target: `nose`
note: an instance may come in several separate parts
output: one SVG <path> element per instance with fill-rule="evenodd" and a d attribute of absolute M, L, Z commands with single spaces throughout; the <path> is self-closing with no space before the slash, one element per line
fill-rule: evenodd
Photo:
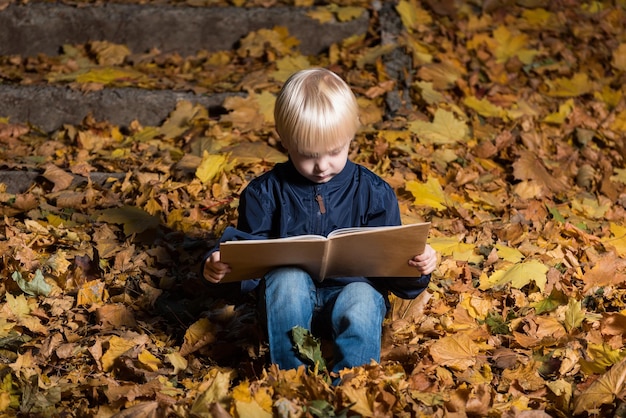
<path fill-rule="evenodd" d="M 318 158 L 315 163 L 315 167 L 317 172 L 321 173 L 328 169 L 329 165 L 327 156 L 321 156 L 323 157 Z"/>

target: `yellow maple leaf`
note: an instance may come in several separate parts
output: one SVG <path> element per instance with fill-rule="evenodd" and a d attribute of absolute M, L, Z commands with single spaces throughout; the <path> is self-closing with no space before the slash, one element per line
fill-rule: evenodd
<path fill-rule="evenodd" d="M 189 327 L 185 333 L 183 344 L 180 350 L 181 355 L 187 355 L 215 341 L 216 325 L 210 322 L 208 318 L 201 318 Z"/>
<path fill-rule="evenodd" d="M 236 52 L 241 57 L 248 57 L 259 58 L 265 55 L 269 48 L 277 52 L 280 56 L 284 56 L 288 55 L 292 48 L 300 43 L 296 38 L 290 37 L 287 28 L 283 26 L 277 26 L 271 29 L 263 28 L 255 32 L 251 32 L 240 41 L 240 47 Z"/>
<path fill-rule="evenodd" d="M 574 329 L 578 328 L 582 323 L 585 317 L 582 307 L 581 301 L 579 301 L 573 298 L 570 298 L 568 304 L 565 314 L 564 326 L 569 333 Z"/>
<path fill-rule="evenodd" d="M 576 73 L 571 79 L 563 78 L 558 78 L 553 81 L 545 80 L 549 87 L 548 95 L 555 97 L 576 97 L 590 93 L 596 90 L 596 86 L 594 82 L 590 80 L 586 73 Z"/>
<path fill-rule="evenodd" d="M 574 109 L 574 103 L 573 99 L 568 99 L 566 102 L 559 105 L 559 110 L 546 116 L 543 121 L 547 123 L 551 123 L 559 125 L 564 123 L 567 117 L 571 114 Z"/>
<path fill-rule="evenodd" d="M 435 343 L 430 346 L 430 353 L 436 364 L 449 367 L 456 370 L 463 371 L 475 365 L 477 360 L 477 356 L 480 352 L 480 347 L 470 336 L 465 333 L 456 333 L 439 339 Z"/>
<path fill-rule="evenodd" d="M 435 111 L 433 123 L 419 120 L 408 123 L 408 126 L 411 131 L 417 134 L 419 141 L 425 144 L 453 144 L 464 141 L 468 137 L 469 131 L 468 127 L 466 123 L 456 118 L 452 112 L 440 108 Z"/>
<path fill-rule="evenodd" d="M 620 90 L 613 90 L 610 86 L 606 85 L 599 91 L 594 91 L 594 98 L 602 101 L 608 105 L 611 110 L 618 106 L 624 96 L 623 92 Z"/>
<path fill-rule="evenodd" d="M 181 371 L 186 370 L 188 366 L 188 362 L 180 353 L 176 352 L 168 353 L 165 357 L 174 368 L 174 375 Z"/>
<path fill-rule="evenodd" d="M 407 36 L 404 40 L 406 44 L 406 48 L 411 52 L 413 58 L 414 64 L 417 66 L 430 63 L 434 60 L 431 50 L 428 45 L 415 38 L 411 36 Z"/>
<path fill-rule="evenodd" d="M 156 371 L 160 368 L 162 364 L 160 360 L 150 352 L 144 349 L 138 356 L 139 362 L 149 370 Z"/>
<path fill-rule="evenodd" d="M 469 96 L 463 99 L 463 103 L 470 108 L 476 111 L 480 115 L 486 117 L 495 117 L 505 119 L 508 113 L 502 107 L 495 105 L 485 98 L 479 99 L 474 96 Z"/>
<path fill-rule="evenodd" d="M 306 15 L 322 24 L 331 22 L 334 20 L 334 16 L 332 12 L 326 7 L 317 7 L 313 9 L 306 12 Z"/>
<path fill-rule="evenodd" d="M 530 261 L 518 263 L 504 269 L 496 270 L 491 276 L 483 275 L 480 278 L 480 284 L 479 289 L 486 290 L 496 287 L 504 286 L 509 283 L 516 289 L 520 289 L 531 282 L 535 283 L 539 289 L 543 292 L 547 281 L 547 275 L 548 267 L 536 259 Z"/>
<path fill-rule="evenodd" d="M 546 27 L 554 14 L 542 8 L 538 8 L 536 9 L 531 9 L 522 11 L 522 16 L 525 22 L 532 26 L 532 27 L 542 29 Z"/>
<path fill-rule="evenodd" d="M 414 204 L 418 206 L 427 206 L 435 209 L 442 210 L 447 207 L 447 200 L 438 179 L 434 177 L 430 177 L 424 184 L 413 180 L 407 181 L 404 188 L 411 193 L 415 199 Z"/>
<path fill-rule="evenodd" d="M 273 417 L 272 413 L 267 411 L 253 399 L 251 402 L 243 402 L 235 399 L 235 408 L 237 412 L 237 416 L 244 417 L 272 418 Z"/>
<path fill-rule="evenodd" d="M 467 310 L 468 314 L 473 318 L 477 319 L 484 320 L 489 313 L 494 307 L 494 302 L 493 300 L 474 295 L 466 295 L 468 296 L 463 296 L 460 305 Z"/>
<path fill-rule="evenodd" d="M 103 355 L 101 359 L 104 372 L 111 370 L 116 359 L 118 358 L 129 350 L 135 347 L 136 343 L 134 341 L 126 339 L 116 336 L 112 336 L 109 342 L 109 347 Z"/>
<path fill-rule="evenodd" d="M 434 104 L 442 102 L 444 99 L 444 95 L 434 89 L 434 86 L 432 82 L 423 81 L 419 81 L 414 84 L 419 89 L 421 98 L 429 104 Z"/>
<path fill-rule="evenodd" d="M 501 25 L 493 32 L 493 36 L 497 42 L 497 46 L 494 52 L 497 63 L 504 63 L 515 56 L 524 64 L 530 64 L 539 52 L 535 50 L 525 48 L 528 42 L 528 36 L 525 34 L 514 34 L 507 28 Z"/>
<path fill-rule="evenodd" d="M 572 199 L 572 210 L 585 216 L 591 219 L 599 219 L 604 218 L 607 212 L 611 207 L 612 203 L 605 202 L 601 204 L 597 199 L 593 198 L 587 198 L 585 197 L 581 199 Z"/>
<path fill-rule="evenodd" d="M 498 256 L 504 260 L 509 262 L 516 263 L 523 260 L 524 256 L 519 250 L 500 244 L 495 244 L 494 247 L 496 248 Z"/>
<path fill-rule="evenodd" d="M 626 257 L 626 227 L 618 224 L 614 222 L 609 222 L 609 227 L 612 237 L 603 238 L 601 241 L 603 244 L 611 248 L 615 249 L 618 256 L 622 257 Z"/>
<path fill-rule="evenodd" d="M 108 298 L 108 292 L 104 283 L 98 280 L 93 280 L 82 284 L 78 290 L 76 301 L 77 306 L 85 306 L 98 305 L 104 303 Z"/>
<path fill-rule="evenodd" d="M 333 11 L 336 15 L 339 22 L 345 22 L 357 19 L 366 11 L 363 7 L 355 6 L 344 6 L 342 7 L 338 7 Z M 337 6 L 332 4 L 329 6 Z"/>
<path fill-rule="evenodd" d="M 408 32 L 412 32 L 413 30 L 418 29 L 420 25 L 429 25 L 432 21 L 432 16 L 427 11 L 420 7 L 418 3 L 414 0 L 400 0 L 396 6 L 396 10 L 399 14 L 404 27 L 406 28 Z"/>
<path fill-rule="evenodd" d="M 289 55 L 276 61 L 276 66 L 277 70 L 270 74 L 276 81 L 285 82 L 292 74 L 296 72 L 310 67 L 310 63 L 309 59 L 305 56 L 301 55 Z"/>
<path fill-rule="evenodd" d="M 210 184 L 221 175 L 227 165 L 228 155 L 224 154 L 210 154 L 204 150 L 202 160 L 195 173 L 196 177 L 204 184 Z"/>
<path fill-rule="evenodd" d="M 495 50 L 498 44 L 497 41 L 486 33 L 478 32 L 471 37 L 467 42 L 467 49 L 478 49 L 481 45 L 485 45 L 489 50 Z"/>
<path fill-rule="evenodd" d="M 191 408 L 191 412 L 193 416 L 206 417 L 210 417 L 214 416 L 211 406 L 214 403 L 222 401 L 227 397 L 231 379 L 233 378 L 233 372 L 225 372 L 216 367 L 212 367 L 204 378 L 208 383 L 207 387 L 203 385 L 200 389 L 201 393 L 196 398 Z"/>
<path fill-rule="evenodd" d="M 361 53 L 356 63 L 357 68 L 362 69 L 368 64 L 372 64 L 376 62 L 380 57 L 392 51 L 397 48 L 397 44 L 393 44 L 389 43 L 391 44 L 379 45 L 367 49 L 362 53 Z"/>
<path fill-rule="evenodd" d="M 264 91 L 259 94 L 253 96 L 258 104 L 259 110 L 263 116 L 266 122 L 270 124 L 274 124 L 274 110 L 276 98 L 273 94 L 267 91 Z"/>
<path fill-rule="evenodd" d="M 15 318 L 18 320 L 27 316 L 30 315 L 31 309 L 28 304 L 27 300 L 23 294 L 17 295 L 19 296 L 14 296 L 10 293 L 6 293 L 6 305 Z"/>
<path fill-rule="evenodd" d="M 249 385 L 249 381 L 245 380 L 236 386 L 231 390 L 233 398 L 239 401 L 247 403 L 252 401 L 252 396 Z"/>
<path fill-rule="evenodd" d="M 145 79 L 146 77 L 143 73 L 129 68 L 111 67 L 98 67 L 83 71 L 76 75 L 75 80 L 79 83 L 88 83 L 111 84 L 117 82 L 130 82 L 137 83 Z"/>
<path fill-rule="evenodd" d="M 460 261 L 464 261 L 472 263 L 480 263 L 484 258 L 476 253 L 476 245 L 460 242 L 460 238 L 456 237 L 434 237 L 429 239 L 429 243 L 437 252 L 443 256 L 450 256 L 455 260 Z"/>

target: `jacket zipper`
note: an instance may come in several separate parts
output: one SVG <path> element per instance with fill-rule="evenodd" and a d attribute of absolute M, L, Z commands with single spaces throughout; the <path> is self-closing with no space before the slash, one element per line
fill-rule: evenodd
<path fill-rule="evenodd" d="M 323 198 L 316 188 L 315 190 L 316 196 L 315 194 L 315 199 L 317 202 L 319 207 L 320 213 L 321 214 L 325 214 L 326 212 L 326 210 Z"/>

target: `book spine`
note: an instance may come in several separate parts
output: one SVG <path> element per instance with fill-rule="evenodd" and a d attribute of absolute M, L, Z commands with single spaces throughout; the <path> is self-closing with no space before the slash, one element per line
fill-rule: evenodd
<path fill-rule="evenodd" d="M 329 263 L 329 259 L 330 251 L 332 240 L 328 239 L 327 238 L 324 242 L 324 250 L 322 258 L 320 265 L 320 271 L 318 279 L 319 282 L 321 282 L 325 279 L 328 265 Z"/>

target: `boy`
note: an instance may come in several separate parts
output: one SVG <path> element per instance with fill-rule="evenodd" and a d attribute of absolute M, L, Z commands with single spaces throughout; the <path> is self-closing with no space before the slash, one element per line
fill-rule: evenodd
<path fill-rule="evenodd" d="M 277 98 L 275 109 L 276 129 L 290 159 L 250 182 L 240 196 L 238 228 L 242 232 L 266 238 L 276 238 L 307 234 L 327 235 L 336 228 L 351 227 L 400 225 L 401 221 L 397 199 L 392 188 L 379 177 L 367 169 L 348 160 L 349 146 L 359 127 L 358 108 L 355 96 L 344 81 L 328 69 L 314 68 L 295 73 L 286 82 Z M 361 277 L 329 278 L 320 283 L 313 279 L 304 270 L 292 267 L 279 268 L 267 274 L 264 278 L 242 282 L 242 290 L 249 290 L 259 285 L 261 309 L 266 317 L 271 362 L 284 369 L 296 368 L 303 364 L 293 348 L 291 333 L 292 327 L 299 326 L 312 331 L 331 331 L 334 347 L 333 372 L 380 360 L 382 323 L 389 307 L 388 291 L 407 299 L 416 297 L 426 288 L 437 263 L 436 252 L 427 244 L 425 251 L 407 262 L 418 270 L 422 277 L 380 279 Z M 230 268 L 220 261 L 219 249 L 208 256 L 203 265 L 203 275 L 210 283 L 219 283 Z"/>

